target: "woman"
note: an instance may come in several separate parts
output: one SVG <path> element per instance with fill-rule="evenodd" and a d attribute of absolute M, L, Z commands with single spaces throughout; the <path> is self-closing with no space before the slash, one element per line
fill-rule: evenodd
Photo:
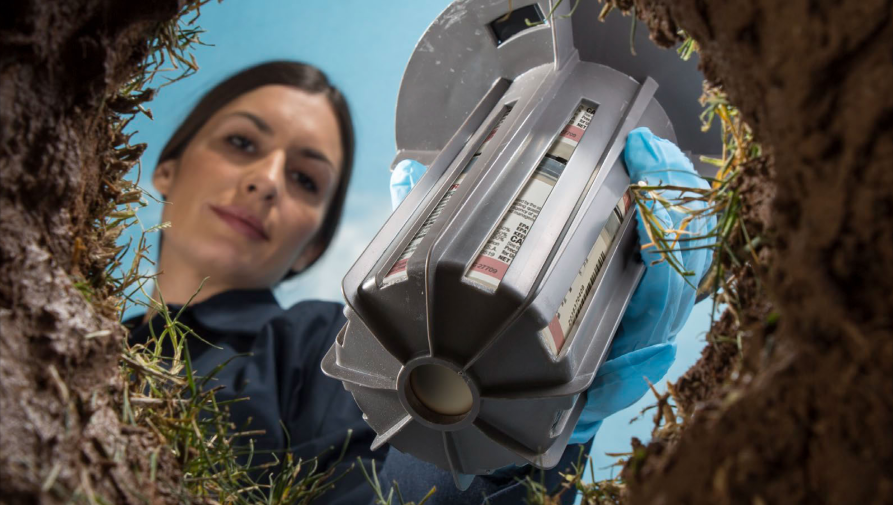
<path fill-rule="evenodd" d="M 318 69 L 296 62 L 272 62 L 249 68 L 225 80 L 206 94 L 164 147 L 152 183 L 168 202 L 161 218 L 173 225 L 164 231 L 159 260 L 158 287 L 166 303 L 178 308 L 188 302 L 205 278 L 204 285 L 179 319 L 202 338 L 189 340 L 189 350 L 196 373 L 205 375 L 222 363 L 232 360 L 215 378 L 218 399 L 251 398 L 230 406 L 234 425 L 266 432 L 255 443 L 255 464 L 287 450 L 304 459 L 322 454 L 323 469 L 338 455 L 327 449 L 341 446 L 349 429 L 353 431 L 344 462 L 379 460 L 383 482 L 398 479 L 408 498 L 437 486 L 432 503 L 480 503 L 482 494 L 490 496 L 490 503 L 520 503 L 525 491 L 515 479 L 531 472 L 530 468 L 511 469 L 477 480 L 467 492 L 457 492 L 448 473 L 395 451 L 369 449 L 375 434 L 365 423 L 355 403 L 339 382 L 323 375 L 319 364 L 344 322 L 339 303 L 302 302 L 284 311 L 275 300 L 270 289 L 281 280 L 305 270 L 322 255 L 335 233 L 344 203 L 354 152 L 353 126 L 346 101 Z M 373 493 L 358 470 L 345 476 L 322 500 L 329 503 L 370 503 Z M 161 321 L 147 317 L 131 319 L 133 342 L 147 341 L 150 323 L 160 331 Z M 573 445 L 555 470 L 545 472 L 546 485 L 555 484 L 579 450 Z M 580 442 L 590 441 L 601 418 L 590 416 Z"/>

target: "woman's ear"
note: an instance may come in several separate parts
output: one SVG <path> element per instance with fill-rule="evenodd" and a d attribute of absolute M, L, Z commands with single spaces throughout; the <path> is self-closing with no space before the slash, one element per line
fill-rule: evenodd
<path fill-rule="evenodd" d="M 291 272 L 301 272 L 317 260 L 325 250 L 325 245 L 319 241 L 314 241 L 308 245 L 300 255 L 291 268 Z"/>
<path fill-rule="evenodd" d="M 176 175 L 176 169 L 177 159 L 169 159 L 159 164 L 158 164 L 152 175 L 152 182 L 155 189 L 165 198 L 169 195 Z"/>

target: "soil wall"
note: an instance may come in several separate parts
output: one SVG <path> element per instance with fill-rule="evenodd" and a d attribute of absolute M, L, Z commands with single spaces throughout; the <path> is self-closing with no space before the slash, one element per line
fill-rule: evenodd
<path fill-rule="evenodd" d="M 101 275 L 113 252 L 114 240 L 97 224 L 115 205 L 114 181 L 133 164 L 121 150 L 126 140 L 114 130 L 114 117 L 106 101 L 132 75 L 148 52 L 150 38 L 160 22 L 172 19 L 183 5 L 179 1 L 133 2 L 94 0 L 34 0 L 3 2 L 0 11 L 0 245 L 0 453 L 0 502 L 13 503 L 95 502 L 101 498 L 110 503 L 175 502 L 168 494 L 177 474 L 154 434 L 122 425 L 119 420 L 122 386 L 118 365 L 123 333 L 107 300 L 102 300 Z M 155 482 L 150 482 L 149 455 L 157 452 L 160 467 Z M 93 278 L 94 282 L 75 286 L 75 279 Z"/>
<path fill-rule="evenodd" d="M 742 365 L 713 400 L 699 406 L 690 425 L 672 449 L 658 443 L 649 448 L 650 455 L 632 476 L 631 503 L 749 503 L 893 503 L 893 270 L 893 78 L 893 2 L 886 0 L 851 2 L 808 0 L 775 1 L 771 0 L 635 0 L 636 11 L 658 41 L 673 43 L 680 27 L 696 39 L 707 78 L 722 85 L 762 143 L 774 169 L 774 200 L 762 220 L 775 229 L 764 289 L 780 318 L 776 327 L 768 320 L 741 329 L 754 336 Z M 766 314 L 766 298 L 752 297 L 743 306 L 744 315 Z"/>

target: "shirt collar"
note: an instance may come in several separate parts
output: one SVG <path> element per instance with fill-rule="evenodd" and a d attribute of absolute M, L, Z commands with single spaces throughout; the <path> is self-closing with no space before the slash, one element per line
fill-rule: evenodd
<path fill-rule="evenodd" d="M 201 326 L 216 332 L 258 333 L 269 320 L 283 313 L 271 290 L 266 289 L 256 290 L 232 290 L 217 294 L 208 299 L 193 305 L 189 309 L 196 320 Z M 179 307 L 174 307 L 173 310 L 179 310 Z"/>

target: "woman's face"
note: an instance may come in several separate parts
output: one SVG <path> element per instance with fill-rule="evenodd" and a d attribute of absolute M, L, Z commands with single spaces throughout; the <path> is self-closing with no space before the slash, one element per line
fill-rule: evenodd
<path fill-rule="evenodd" d="M 179 158 L 161 163 L 153 175 L 153 184 L 169 203 L 164 206 L 162 220 L 172 224 L 165 232 L 162 254 L 175 256 L 171 260 L 188 264 L 203 275 L 239 288 L 269 287 L 279 281 L 291 269 L 300 269 L 321 252 L 310 243 L 320 228 L 339 181 L 343 155 L 337 118 L 325 94 L 309 94 L 296 88 L 280 85 L 268 85 L 246 93 L 216 112 L 197 133 Z"/>

